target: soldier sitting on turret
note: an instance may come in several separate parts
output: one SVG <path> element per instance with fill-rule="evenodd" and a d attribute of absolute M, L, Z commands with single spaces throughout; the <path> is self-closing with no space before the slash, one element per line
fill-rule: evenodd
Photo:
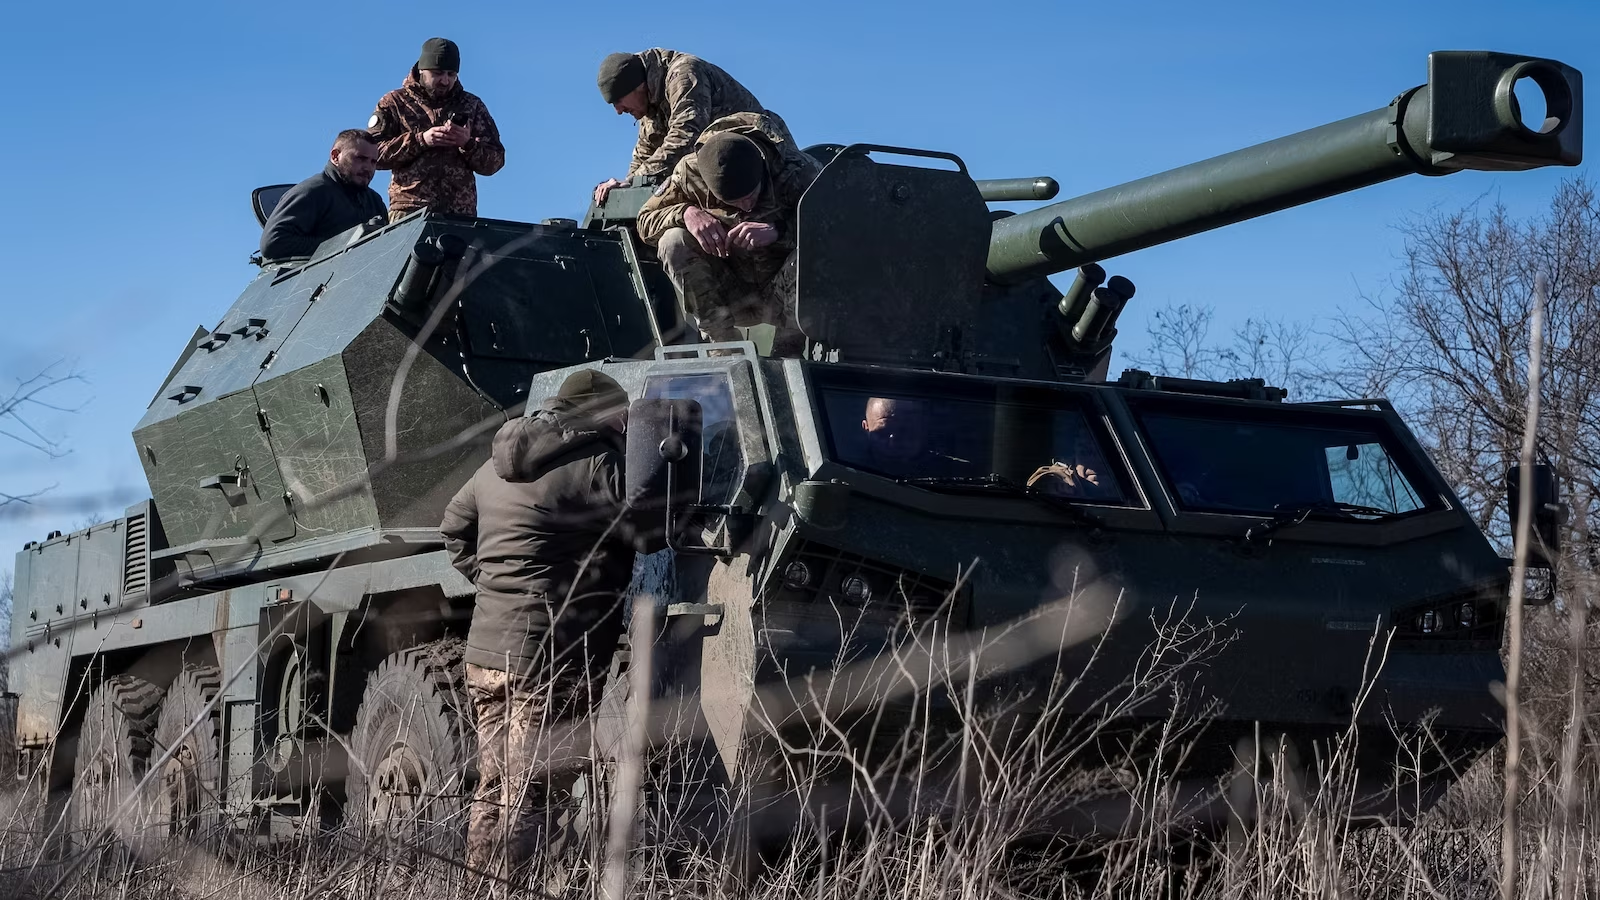
<path fill-rule="evenodd" d="M 659 257 L 676 290 L 685 315 L 708 341 L 740 340 L 736 326 L 768 323 L 777 326 L 772 356 L 797 356 L 805 341 L 795 322 L 795 213 L 801 196 L 821 170 L 816 161 L 801 151 L 765 113 L 739 113 L 714 121 L 697 141 L 695 152 L 685 157 L 640 210 L 636 226 L 642 240 L 657 247 Z"/>
<path fill-rule="evenodd" d="M 329 154 L 329 161 L 322 172 L 297 184 L 282 196 L 264 225 L 260 246 L 262 258 L 267 261 L 311 256 L 322 242 L 348 229 L 385 215 L 383 198 L 369 186 L 376 168 L 378 149 L 370 134 L 357 128 L 339 132 Z"/>

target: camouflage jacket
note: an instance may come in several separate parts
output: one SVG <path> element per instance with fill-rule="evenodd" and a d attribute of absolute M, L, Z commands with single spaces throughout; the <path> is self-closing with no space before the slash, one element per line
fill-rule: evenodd
<path fill-rule="evenodd" d="M 381 98 L 367 128 L 380 144 L 378 168 L 392 170 L 389 197 L 389 211 L 405 213 L 425 206 L 439 212 L 472 216 L 477 214 L 476 175 L 490 176 L 504 166 L 505 153 L 496 124 L 481 99 L 465 91 L 458 82 L 447 96 L 438 100 L 427 94 L 414 65 L 402 88 L 389 92 Z M 446 122 L 450 113 L 467 112 L 472 139 L 462 148 L 427 147 L 422 141 L 423 131 Z"/>
<path fill-rule="evenodd" d="M 642 51 L 639 55 L 645 66 L 648 112 L 639 122 L 639 134 L 628 173 L 629 178 L 640 177 L 642 181 L 658 182 L 670 174 L 678 161 L 690 152 L 700 134 L 714 121 L 730 114 L 766 112 L 753 94 L 720 68 L 692 55 L 659 48 Z M 769 112 L 770 123 L 787 143 L 792 141 L 786 126 L 778 116 Z"/>
<path fill-rule="evenodd" d="M 722 203 L 711 191 L 700 172 L 696 155 L 691 153 L 680 160 L 670 177 L 640 209 L 636 228 L 641 239 L 654 246 L 669 229 L 684 226 L 684 212 L 690 206 L 699 207 L 730 227 L 740 222 L 757 222 L 774 225 L 779 229 L 779 240 L 767 250 L 773 253 L 786 253 L 794 247 L 794 219 L 799 199 L 821 171 L 817 161 L 799 149 L 768 113 L 739 113 L 721 118 L 709 124 L 695 143 L 696 148 L 714 133 L 727 130 L 752 138 L 762 150 L 767 164 L 767 175 L 760 198 L 752 211 L 747 213 Z"/>

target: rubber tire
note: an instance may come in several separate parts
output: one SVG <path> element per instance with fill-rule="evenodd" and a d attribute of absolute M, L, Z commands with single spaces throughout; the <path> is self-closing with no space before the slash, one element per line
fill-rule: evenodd
<path fill-rule="evenodd" d="M 91 849 L 105 826 L 112 825 L 105 861 L 115 866 L 129 862 L 129 849 L 142 853 L 147 823 L 148 801 L 131 803 L 121 819 L 113 824 L 110 817 L 147 772 L 162 692 L 158 686 L 130 675 L 116 675 L 106 680 L 91 695 L 80 727 L 69 816 L 73 848 L 80 851 Z"/>
<path fill-rule="evenodd" d="M 392 841 L 400 848 L 424 848 L 425 855 L 455 859 L 464 851 L 466 809 L 473 779 L 476 744 L 470 703 L 465 688 L 464 641 L 445 639 L 400 651 L 385 659 L 369 678 L 350 738 L 351 756 L 344 821 L 366 839 Z M 417 787 L 414 801 L 384 785 L 376 784 L 402 768 Z"/>
<path fill-rule="evenodd" d="M 220 671 L 214 667 L 186 667 L 169 689 L 159 715 L 153 736 L 152 761 L 176 746 L 164 769 L 153 780 L 155 792 L 151 810 L 151 824 L 154 832 L 172 838 L 181 837 L 204 846 L 215 846 L 220 842 L 222 818 L 222 710 L 216 699 L 221 687 Z M 185 735 L 185 730 L 205 710 L 207 719 Z"/>

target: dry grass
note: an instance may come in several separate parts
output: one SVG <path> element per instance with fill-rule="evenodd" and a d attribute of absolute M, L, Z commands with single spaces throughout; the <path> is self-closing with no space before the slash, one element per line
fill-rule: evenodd
<path fill-rule="evenodd" d="M 1174 796 L 1170 773 L 1216 710 L 1193 694 L 1189 674 L 1225 652 L 1234 623 L 1192 623 L 1177 609 L 1150 620 L 1151 642 L 1137 670 L 1082 710 L 1086 678 L 1064 675 L 1028 693 L 983 702 L 976 687 L 1031 637 L 1047 631 L 1058 648 L 1068 622 L 1047 612 L 980 637 L 905 632 L 893 652 L 871 663 L 841 658 L 835 676 L 797 679 L 757 697 L 775 732 L 752 746 L 740 778 L 719 788 L 713 816 L 681 803 L 683 783 L 712 776 L 692 766 L 686 744 L 659 740 L 638 760 L 643 800 L 613 806 L 638 811 L 631 828 L 610 828 L 596 815 L 574 853 L 539 879 L 509 885 L 511 896 L 600 896 L 608 874 L 612 897 L 964 898 L 969 897 L 1492 897 L 1498 892 L 1502 777 L 1498 753 L 1481 758 L 1430 813 L 1410 825 L 1350 820 L 1352 732 L 1324 747 L 1314 761 L 1266 741 L 1246 765 L 1261 777 L 1218 782 L 1216 792 L 1249 820 L 1222 834 L 1189 833 L 1184 799 Z M 218 833 L 174 838 L 146 835 L 138 807 L 96 846 L 75 848 L 60 819 L 64 799 L 23 784 L 0 800 L 0 897 L 271 899 L 308 897 L 463 898 L 508 892 L 463 869 L 458 854 L 341 831 L 269 846 Z M 1563 619 L 1551 613 L 1530 619 L 1523 706 L 1525 768 L 1518 802 L 1519 898 L 1558 897 L 1567 879 L 1580 897 L 1600 891 L 1600 754 L 1585 740 L 1570 771 L 1564 762 L 1573 684 Z M 1111 837 L 1072 840 L 1046 837 L 1040 826 L 1112 796 L 1132 796 L 1147 814 Z M 1137 752 L 1109 760 L 1094 750 L 1130 712 L 1158 702 L 1173 713 L 1145 730 Z M 916 699 L 892 724 L 863 699 L 886 692 Z M 757 865 L 739 835 L 783 834 Z M 1075 637 L 1092 650 L 1102 630 L 1092 628 Z M 1379 641 L 1368 672 L 1382 663 Z"/>

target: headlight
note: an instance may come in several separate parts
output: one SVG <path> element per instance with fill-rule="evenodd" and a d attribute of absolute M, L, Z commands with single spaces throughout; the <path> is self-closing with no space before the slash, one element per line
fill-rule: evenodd
<path fill-rule="evenodd" d="M 1477 624 L 1477 612 L 1476 608 L 1472 603 L 1464 602 L 1457 609 L 1457 622 L 1461 627 L 1470 628 Z"/>
<path fill-rule="evenodd" d="M 845 577 L 841 584 L 841 590 L 845 599 L 849 602 L 860 605 L 869 602 L 872 596 L 871 587 L 866 578 L 857 572 Z"/>
<path fill-rule="evenodd" d="M 789 563 L 784 570 L 783 581 L 786 587 L 793 590 L 800 590 L 809 587 L 812 582 L 812 573 L 810 567 L 805 562 L 797 560 Z"/>
<path fill-rule="evenodd" d="M 1424 611 L 1419 617 L 1418 622 L 1418 630 L 1425 634 L 1432 634 L 1439 630 L 1439 615 L 1437 611 L 1432 609 Z"/>

